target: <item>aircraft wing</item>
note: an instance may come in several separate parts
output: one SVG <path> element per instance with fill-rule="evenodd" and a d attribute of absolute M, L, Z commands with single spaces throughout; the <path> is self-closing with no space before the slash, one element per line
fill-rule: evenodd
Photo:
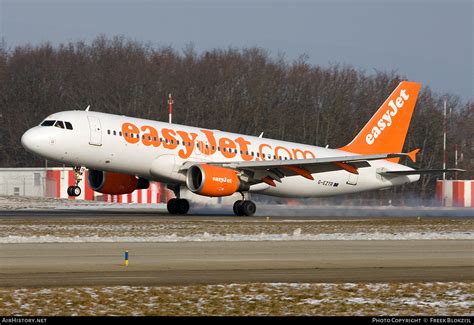
<path fill-rule="evenodd" d="M 392 158 L 399 158 L 406 157 L 410 154 L 400 153 L 389 153 L 385 154 L 357 155 L 329 157 L 309 159 L 281 160 L 242 161 L 234 162 L 229 162 L 207 163 L 211 165 L 216 165 L 241 171 L 245 174 L 250 183 L 257 183 L 264 182 L 275 187 L 274 181 L 281 182 L 281 178 L 289 176 L 294 176 L 298 175 L 311 180 L 315 178 L 310 174 L 339 170 L 344 170 L 354 174 L 358 174 L 358 168 L 370 167 L 368 161 Z"/>

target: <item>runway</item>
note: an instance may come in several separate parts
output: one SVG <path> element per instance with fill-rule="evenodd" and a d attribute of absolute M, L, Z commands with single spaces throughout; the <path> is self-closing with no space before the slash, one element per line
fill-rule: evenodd
<path fill-rule="evenodd" d="M 172 285 L 271 282 L 338 283 L 349 282 L 373 282 L 474 281 L 473 240 L 441 240 L 363 241 L 321 241 L 193 242 L 167 243 L 84 243 L 0 244 L 0 287 L 44 287 L 98 285 Z M 123 264 L 123 252 L 129 250 L 130 264 L 127 268 Z"/>
<path fill-rule="evenodd" d="M 276 220 L 344 220 L 374 218 L 410 218 L 415 217 L 438 218 L 474 218 L 474 208 L 447 207 L 375 206 L 341 206 L 307 205 L 303 204 L 291 206 L 274 204 L 258 204 L 256 216 L 250 217 L 236 217 L 233 213 L 231 205 L 216 205 L 210 206 L 192 205 L 190 212 L 186 215 L 170 215 L 167 211 L 165 204 L 118 204 L 98 205 L 98 203 L 88 205 L 88 201 L 74 202 L 68 202 L 69 206 L 62 202 L 51 202 L 44 206 L 34 202 L 31 204 L 24 202 L 16 206 L 0 205 L 0 218 L 78 218 L 95 218 L 99 216 L 113 219 L 122 218 L 152 217 L 164 220 L 198 220 L 209 219 L 256 220 L 269 217 Z"/>

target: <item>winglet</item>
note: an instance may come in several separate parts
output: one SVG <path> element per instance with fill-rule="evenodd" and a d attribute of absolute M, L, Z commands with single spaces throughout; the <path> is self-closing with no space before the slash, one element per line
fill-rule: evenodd
<path fill-rule="evenodd" d="M 416 156 L 417 154 L 420 150 L 420 148 L 416 148 L 418 149 L 415 149 L 411 151 L 407 154 L 410 159 L 413 163 L 416 163 Z"/>

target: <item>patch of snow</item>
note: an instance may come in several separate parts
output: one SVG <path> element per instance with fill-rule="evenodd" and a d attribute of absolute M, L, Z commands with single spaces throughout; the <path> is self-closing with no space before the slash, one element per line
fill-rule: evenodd
<path fill-rule="evenodd" d="M 64 237 L 48 235 L 34 236 L 18 236 L 12 235 L 0 237 L 0 244 L 5 243 L 61 243 L 102 242 L 217 242 L 228 241 L 232 242 L 237 241 L 312 241 L 319 240 L 323 241 L 338 240 L 474 240 L 474 233 L 470 232 L 429 232 L 423 233 L 417 232 L 395 233 L 383 233 L 379 232 L 371 233 L 341 233 L 319 234 L 302 234 L 300 227 L 291 234 L 267 234 L 263 233 L 257 234 L 210 234 L 206 232 L 199 234 L 184 236 L 179 236 L 175 234 L 170 235 L 148 236 L 100 236 L 96 235 L 92 236 L 82 236 Z"/>
<path fill-rule="evenodd" d="M 320 305 L 322 303 L 327 301 L 327 299 L 304 299 L 298 304 L 305 304 L 316 305 Z"/>
<path fill-rule="evenodd" d="M 355 298 L 349 298 L 345 300 L 346 303 L 359 304 L 376 304 L 383 303 L 382 301 L 378 299 L 374 299 L 357 297 Z"/>

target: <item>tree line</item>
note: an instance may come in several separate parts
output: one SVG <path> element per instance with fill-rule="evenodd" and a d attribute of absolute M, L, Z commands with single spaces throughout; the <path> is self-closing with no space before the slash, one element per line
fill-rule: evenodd
<path fill-rule="evenodd" d="M 273 56 L 262 48 L 216 49 L 198 53 L 191 44 L 180 51 L 170 47 L 159 47 L 118 37 L 108 38 L 101 36 L 90 43 L 78 42 L 53 46 L 49 43 L 10 47 L 4 42 L 0 44 L 0 118 L 1 124 L 0 167 L 31 167 L 44 166 L 44 161 L 24 150 L 20 142 L 21 134 L 51 113 L 66 110 L 82 110 L 90 104 L 92 110 L 166 121 L 168 117 L 167 104 L 168 94 L 172 92 L 174 103 L 173 122 L 258 136 L 263 131 L 265 137 L 336 148 L 347 144 L 363 126 L 404 77 L 395 71 L 366 73 L 349 65 L 333 65 L 325 67 L 309 64 L 305 56 L 289 62 L 283 55 Z M 458 151 L 458 167 L 469 170 L 457 177 L 472 180 L 474 159 L 474 103 L 471 98 L 467 101 L 448 93 L 436 93 L 425 85 L 420 92 L 405 145 L 404 152 L 422 147 L 416 165 L 423 168 L 441 168 L 443 157 L 443 101 L 447 99 L 448 113 L 448 166 L 453 167 L 455 145 Z M 420 182 L 393 190 L 389 193 L 409 191 L 419 193 L 421 197 L 432 197 L 434 189 L 434 182 L 440 175 L 423 176 Z"/>

